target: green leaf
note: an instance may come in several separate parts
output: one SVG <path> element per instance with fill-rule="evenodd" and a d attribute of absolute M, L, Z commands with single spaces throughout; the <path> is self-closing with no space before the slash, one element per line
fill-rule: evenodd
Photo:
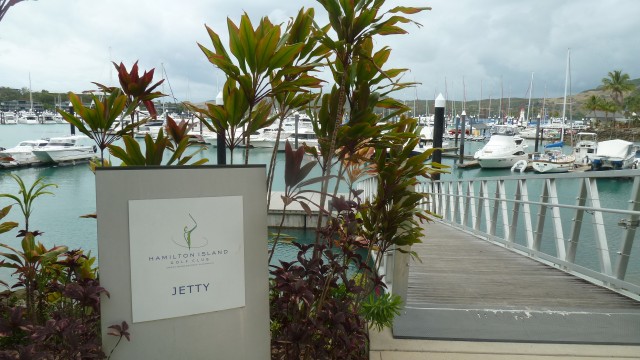
<path fill-rule="evenodd" d="M 252 71 L 256 71 L 256 47 L 257 43 L 253 27 L 250 20 L 248 15 L 245 13 L 241 18 L 240 24 L 239 33 L 238 37 L 245 56 L 245 60 Z"/>
<path fill-rule="evenodd" d="M 244 48 L 240 38 L 239 29 L 231 19 L 227 18 L 227 24 L 229 36 L 229 48 L 231 52 L 235 57 L 238 61 L 239 68 L 245 73 L 247 73 L 246 64 L 246 55 L 244 52 Z"/>
<path fill-rule="evenodd" d="M 273 70 L 276 69 L 281 68 L 293 62 L 293 60 L 300 52 L 304 44 L 295 44 L 293 45 L 284 46 L 277 51 L 271 59 L 269 66 L 269 69 Z"/>

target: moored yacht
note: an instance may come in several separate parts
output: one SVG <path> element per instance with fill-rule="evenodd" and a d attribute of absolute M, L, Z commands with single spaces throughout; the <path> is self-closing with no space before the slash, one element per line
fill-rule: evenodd
<path fill-rule="evenodd" d="M 6 112 L 2 114 L 2 121 L 1 123 L 5 125 L 15 125 L 17 124 L 17 120 L 15 114 L 12 112 Z"/>
<path fill-rule="evenodd" d="M 567 155 L 562 152 L 561 147 L 548 147 L 543 154 L 534 154 L 530 163 L 534 171 L 541 173 L 560 173 L 567 172 L 573 169 L 575 164 L 575 156 L 571 154 Z"/>
<path fill-rule="evenodd" d="M 20 124 L 34 125 L 39 124 L 39 122 L 37 116 L 34 112 L 24 112 L 19 115 L 17 122 Z"/>
<path fill-rule="evenodd" d="M 43 163 L 72 163 L 89 160 L 94 157 L 97 150 L 94 141 L 83 135 L 73 135 L 69 136 L 51 138 L 46 146 L 33 151 L 34 155 Z"/>
<path fill-rule="evenodd" d="M 598 147 L 597 134 L 592 132 L 578 132 L 575 136 L 575 144 L 573 147 L 573 154 L 575 158 L 575 165 L 585 165 L 590 164 L 596 152 Z"/>
<path fill-rule="evenodd" d="M 522 142 L 525 140 L 517 134 L 517 127 L 512 125 L 494 125 L 491 129 L 491 137 L 485 146 L 474 154 L 474 157 L 482 168 L 511 168 L 514 164 L 520 160 L 525 160 L 529 157 L 523 150 L 528 146 Z"/>
<path fill-rule="evenodd" d="M 593 170 L 612 170 L 629 169 L 633 167 L 636 157 L 636 153 L 638 150 L 638 146 L 631 142 L 619 139 L 616 139 L 599 142 L 596 152 L 591 161 L 591 166 Z"/>
<path fill-rule="evenodd" d="M 41 162 L 34 154 L 33 150 L 42 148 L 48 144 L 48 140 L 41 139 L 39 140 L 28 140 L 22 141 L 14 147 L 0 151 L 0 167 L 11 167 L 35 165 Z"/>

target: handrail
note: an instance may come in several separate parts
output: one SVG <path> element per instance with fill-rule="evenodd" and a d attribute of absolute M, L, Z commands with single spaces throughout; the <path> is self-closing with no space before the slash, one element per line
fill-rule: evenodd
<path fill-rule="evenodd" d="M 426 178 L 418 184 L 417 190 L 426 193 L 429 199 L 423 208 L 441 216 L 443 222 L 521 254 L 640 301 L 640 243 L 634 245 L 640 220 L 640 170 L 617 170 L 613 171 L 574 172 L 561 174 L 526 174 L 503 177 L 490 177 L 433 181 Z M 372 196 L 375 180 L 370 178 L 358 183 L 366 199 Z M 622 197 L 625 201 L 615 200 L 614 196 Z"/>

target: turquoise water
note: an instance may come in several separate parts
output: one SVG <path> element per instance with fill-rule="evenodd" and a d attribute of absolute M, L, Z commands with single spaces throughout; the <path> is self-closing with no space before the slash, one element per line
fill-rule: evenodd
<path fill-rule="evenodd" d="M 21 176 L 28 186 L 39 177 L 45 177 L 47 182 L 56 184 L 58 188 L 52 189 L 55 196 L 43 196 L 37 199 L 30 222 L 30 229 L 45 232 L 39 239 L 47 246 L 66 245 L 71 249 L 80 248 L 91 251 L 95 254 L 97 250 L 96 220 L 80 218 L 80 216 L 95 213 L 95 185 L 94 176 L 85 163 L 76 166 L 42 167 L 0 170 L 0 193 L 17 193 L 17 187 L 14 181 L 6 175 L 11 173 Z M 8 148 L 23 140 L 65 135 L 69 133 L 69 125 L 22 125 L 0 126 L 0 146 Z M 442 180 L 511 175 L 510 169 L 462 169 L 452 166 L 451 173 L 442 176 Z M 604 206 L 609 202 L 628 201 L 629 186 L 613 180 L 604 180 L 600 190 Z M 284 153 L 278 154 L 274 191 L 284 191 L 283 169 L 284 165 Z M 252 149 L 250 159 L 250 163 L 267 164 L 271 156 L 271 149 Z M 16 232 L 0 234 L 0 242 L 19 247 L 19 239 L 14 237 Z M 465 155 L 471 155 L 484 144 L 480 142 L 465 142 Z M 291 246 L 285 244 L 278 252 L 283 254 L 283 258 L 292 260 L 296 252 Z M 209 158 L 209 163 L 216 164 L 216 148 L 209 148 L 199 156 Z M 15 207 L 5 220 L 23 222 L 19 209 Z M 567 189 L 561 187 L 557 190 L 561 196 L 575 197 L 575 190 L 568 185 Z M 235 164 L 240 164 L 243 160 L 243 149 L 237 149 L 234 155 Z M 543 251 L 550 253 L 554 251 L 552 242 L 543 244 Z M 579 260 L 592 265 L 593 261 L 588 255 L 582 256 L 579 252 Z M 453 165 L 458 159 L 444 158 L 443 163 Z M 585 243 L 591 242 L 592 235 L 583 231 Z M 0 208 L 11 203 L 8 199 L 0 199 Z M 565 237 L 569 235 L 569 220 L 565 228 Z M 320 175 L 319 169 L 315 169 L 311 176 Z M 524 235 L 519 233 L 517 239 L 524 239 Z M 119 163 L 120 159 L 112 159 L 115 164 Z M 570 219 L 572 214 L 562 214 Z M 618 219 L 610 219 L 613 225 Z M 7 278 L 1 272 L 0 279 Z M 520 232 L 525 227 L 519 225 Z M 530 143 L 531 152 L 534 144 Z M 549 223 L 544 228 L 551 228 Z M 450 141 L 451 147 L 455 143 Z M 565 152 L 571 151 L 567 148 Z"/>

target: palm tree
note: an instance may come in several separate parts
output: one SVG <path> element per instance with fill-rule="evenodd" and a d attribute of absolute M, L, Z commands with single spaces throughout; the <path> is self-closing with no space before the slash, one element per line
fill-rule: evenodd
<path fill-rule="evenodd" d="M 622 70 L 615 70 L 608 73 L 608 78 L 602 78 L 603 89 L 607 91 L 611 92 L 611 96 L 614 102 L 622 109 L 624 102 L 624 93 L 633 91 L 636 87 L 628 81 L 630 78 L 628 74 L 622 72 Z"/>
<path fill-rule="evenodd" d="M 615 113 L 618 109 L 618 108 L 617 104 L 613 101 L 604 99 L 601 99 L 600 110 L 604 111 L 605 113 L 605 122 L 606 120 L 607 122 L 609 113 L 613 114 L 613 126 L 611 127 L 615 128 L 616 126 Z"/>
<path fill-rule="evenodd" d="M 596 112 L 597 110 L 601 110 L 603 99 L 595 95 L 592 95 L 592 96 L 588 98 L 585 104 L 583 105 L 586 110 L 593 113 L 594 117 L 594 119 L 597 119 Z"/>

